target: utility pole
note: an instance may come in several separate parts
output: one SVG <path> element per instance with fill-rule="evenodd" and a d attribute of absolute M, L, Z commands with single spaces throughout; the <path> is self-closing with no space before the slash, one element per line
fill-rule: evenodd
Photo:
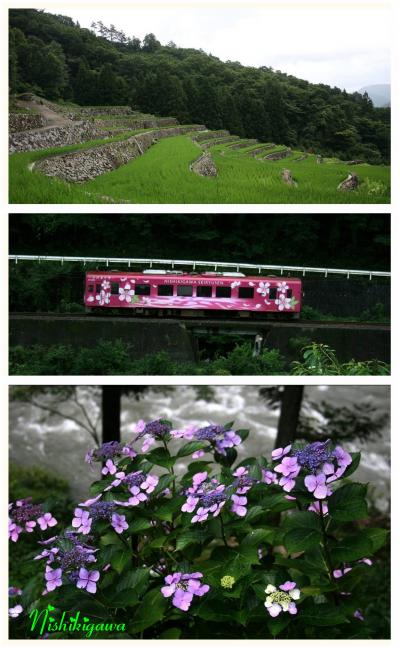
<path fill-rule="evenodd" d="M 303 397 L 304 386 L 299 386 L 287 386 L 285 385 L 281 403 L 281 410 L 278 427 L 278 431 L 275 443 L 275 448 L 282 447 L 292 443 L 295 439 Z"/>
<path fill-rule="evenodd" d="M 121 404 L 121 386 L 105 385 L 102 388 L 102 441 L 103 443 L 111 441 L 120 441 L 120 426 Z"/>

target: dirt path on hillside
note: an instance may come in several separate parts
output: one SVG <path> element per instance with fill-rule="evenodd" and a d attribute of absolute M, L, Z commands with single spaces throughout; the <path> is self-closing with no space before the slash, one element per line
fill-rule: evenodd
<path fill-rule="evenodd" d="M 60 113 L 53 110 L 47 106 L 34 101 L 17 100 L 17 105 L 22 108 L 29 109 L 41 115 L 46 120 L 46 126 L 39 128 L 33 129 L 29 132 L 37 132 L 44 131 L 50 128 L 57 127 L 62 127 L 76 125 L 82 122 L 78 121 L 74 121 L 65 117 Z"/>

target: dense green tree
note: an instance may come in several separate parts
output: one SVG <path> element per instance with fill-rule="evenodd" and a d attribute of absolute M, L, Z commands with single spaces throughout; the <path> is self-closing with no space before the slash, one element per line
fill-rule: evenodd
<path fill-rule="evenodd" d="M 149 53 L 153 53 L 161 47 L 161 43 L 157 40 L 154 34 L 150 33 L 151 34 L 148 34 L 144 37 L 142 46 L 142 50 Z"/>
<path fill-rule="evenodd" d="M 90 69 L 85 59 L 80 60 L 78 70 L 74 82 L 74 100 L 81 104 L 90 104 L 96 103 L 97 98 L 98 76 L 98 72 Z"/>
<path fill-rule="evenodd" d="M 122 77 L 116 74 L 111 63 L 107 63 L 102 66 L 99 72 L 97 80 L 97 100 L 95 103 L 99 105 L 123 104 L 126 97 L 127 91 L 127 83 Z"/>

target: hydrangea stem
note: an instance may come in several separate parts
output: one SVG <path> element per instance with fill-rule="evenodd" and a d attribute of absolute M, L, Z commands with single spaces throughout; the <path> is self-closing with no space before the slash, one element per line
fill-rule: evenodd
<path fill-rule="evenodd" d="M 226 547 L 228 547 L 227 538 L 226 540 L 224 524 L 222 516 L 222 514 L 221 514 L 218 516 L 220 521 L 221 531 L 222 538 Z"/>
<path fill-rule="evenodd" d="M 335 589 L 333 593 L 335 604 L 337 605 L 339 604 L 338 597 L 336 589 L 336 585 L 334 577 L 333 572 L 334 571 L 330 553 L 328 546 L 328 539 L 324 517 L 323 508 L 322 502 L 319 502 L 319 516 L 322 535 L 323 540 L 322 541 L 325 563 L 327 570 L 330 582 Z"/>
<path fill-rule="evenodd" d="M 176 487 L 175 482 L 176 478 L 173 465 L 172 467 L 171 465 L 168 469 L 170 473 L 173 478 L 172 485 L 172 493 L 175 497 L 176 491 Z M 163 444 L 166 451 L 169 457 L 171 457 L 171 455 L 166 442 L 163 438 Z"/>

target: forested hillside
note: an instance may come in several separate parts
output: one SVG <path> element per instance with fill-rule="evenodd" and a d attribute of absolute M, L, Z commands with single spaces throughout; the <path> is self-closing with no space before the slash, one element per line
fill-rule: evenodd
<path fill-rule="evenodd" d="M 359 214 L 355 219 L 353 214 L 286 214 L 283 220 L 282 214 L 234 214 L 113 214 L 111 228 L 109 214 L 14 214 L 10 222 L 10 253 L 21 254 L 65 255 L 170 258 L 276 264 L 311 265 L 327 267 L 344 267 L 375 270 L 390 270 L 390 220 L 384 214 Z"/>
<path fill-rule="evenodd" d="M 273 141 L 314 152 L 340 157 L 344 159 L 361 158 L 373 164 L 388 163 L 390 151 L 390 108 L 375 108 L 367 95 L 353 94 L 321 84 L 316 85 L 268 67 L 246 67 L 237 62 L 224 62 L 201 50 L 179 48 L 173 42 L 163 47 L 153 34 L 148 34 L 142 41 L 99 22 L 93 22 L 92 30 L 83 29 L 70 18 L 31 9 L 11 9 L 10 15 L 10 90 L 12 94 L 30 91 L 50 99 L 88 105 L 127 104 L 143 112 L 175 116 L 181 123 L 205 123 L 210 130 L 224 128 L 241 137 L 256 138 L 263 142 Z"/>

